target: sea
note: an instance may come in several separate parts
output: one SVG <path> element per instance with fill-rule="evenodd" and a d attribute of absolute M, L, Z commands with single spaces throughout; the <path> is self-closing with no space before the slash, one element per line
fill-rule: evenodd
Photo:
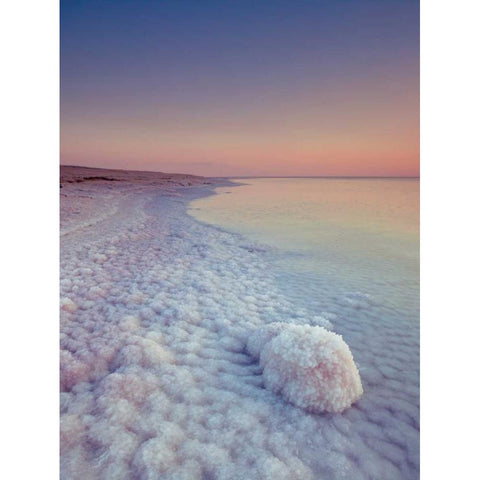
<path fill-rule="evenodd" d="M 334 299 L 346 292 L 358 298 L 369 299 L 377 305 L 387 320 L 394 310 L 406 327 L 418 326 L 419 314 L 419 180 L 408 178 L 257 178 L 232 180 L 239 186 L 218 188 L 215 195 L 196 200 L 191 204 L 189 213 L 202 222 L 218 226 L 243 235 L 257 242 L 276 247 L 276 255 L 272 256 L 273 268 L 282 275 L 298 277 L 289 287 L 300 286 L 322 297 L 321 303 L 338 310 Z"/>

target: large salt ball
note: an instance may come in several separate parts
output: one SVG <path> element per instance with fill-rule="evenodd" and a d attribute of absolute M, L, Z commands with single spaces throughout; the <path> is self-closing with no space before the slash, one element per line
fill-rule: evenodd
<path fill-rule="evenodd" d="M 284 324 L 281 329 L 277 326 L 267 329 L 268 333 L 260 336 L 266 341 L 260 356 L 260 364 L 262 368 L 265 387 L 273 392 L 281 395 L 289 402 L 307 411 L 315 413 L 328 412 L 341 412 L 352 405 L 362 394 L 363 390 L 359 374 L 348 345 L 344 342 L 341 336 L 318 326 Z"/>

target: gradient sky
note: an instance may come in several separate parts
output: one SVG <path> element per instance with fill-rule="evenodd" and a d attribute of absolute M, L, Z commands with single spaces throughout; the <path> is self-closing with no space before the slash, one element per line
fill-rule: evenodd
<path fill-rule="evenodd" d="M 61 164 L 190 173 L 211 176 L 281 175 L 414 176 L 419 175 L 419 5 L 417 0 L 287 1 L 240 0 L 236 1 L 130 0 L 61 0 Z"/>

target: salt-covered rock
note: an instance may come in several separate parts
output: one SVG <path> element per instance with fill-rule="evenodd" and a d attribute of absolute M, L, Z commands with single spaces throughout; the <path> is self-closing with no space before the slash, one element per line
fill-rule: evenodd
<path fill-rule="evenodd" d="M 287 401 L 301 408 L 314 413 L 329 412 L 341 412 L 352 405 L 363 393 L 360 377 L 349 348 L 340 335 L 328 331 L 322 327 L 305 325 L 283 324 L 275 323 L 261 328 L 253 334 L 247 345 L 247 350 L 255 358 L 260 358 L 265 387 L 275 393 L 281 394 Z"/>

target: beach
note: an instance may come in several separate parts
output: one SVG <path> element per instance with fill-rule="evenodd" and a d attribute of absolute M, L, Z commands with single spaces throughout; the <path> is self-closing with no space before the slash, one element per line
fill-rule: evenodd
<path fill-rule="evenodd" d="M 418 331 L 406 332 L 398 323 L 387 324 L 386 331 L 392 342 L 365 335 L 365 328 L 374 329 L 375 306 L 365 323 L 346 328 L 346 320 L 320 311 L 315 313 L 296 302 L 294 291 L 290 296 L 271 265 L 278 253 L 277 248 L 215 225 L 200 222 L 187 213 L 193 201 L 211 196 L 218 187 L 238 188 L 228 180 L 182 175 L 61 167 L 61 276 L 60 283 L 61 477 L 67 479 L 85 478 L 146 479 L 416 479 L 419 469 L 418 370 L 407 377 L 402 369 L 419 345 L 410 346 Z M 294 332 L 338 331 L 344 335 L 358 363 L 364 389 L 363 396 L 339 413 L 303 409 L 268 385 L 268 359 L 260 363 L 254 349 L 263 347 L 263 326 L 273 324 L 287 325 Z M 354 292 L 342 298 L 346 312 L 368 311 L 373 300 Z M 397 353 L 385 363 L 379 353 L 393 349 Z M 294 391 L 293 402 L 302 394 Z"/>

